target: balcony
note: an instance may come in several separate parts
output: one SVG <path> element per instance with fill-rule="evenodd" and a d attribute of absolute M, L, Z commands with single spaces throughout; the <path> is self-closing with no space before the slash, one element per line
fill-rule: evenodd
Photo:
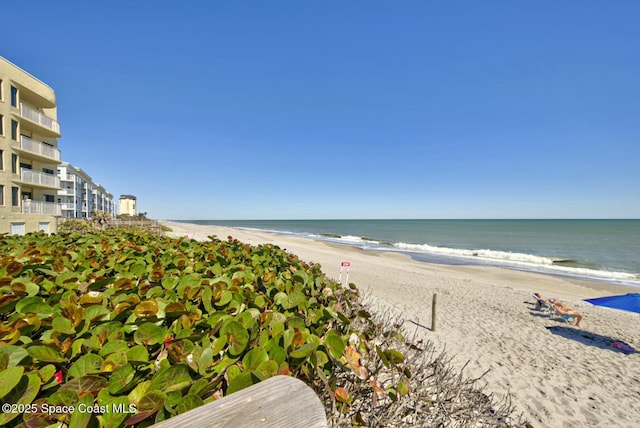
<path fill-rule="evenodd" d="M 22 134 L 20 142 L 20 148 L 21 150 L 38 156 L 46 159 L 50 161 L 53 160 L 60 162 L 60 151 L 56 148 L 40 142 L 35 141 L 23 135 Z"/>
<path fill-rule="evenodd" d="M 32 201 L 34 200 L 26 199 L 22 201 L 22 214 L 37 214 L 46 215 L 61 216 L 61 208 L 60 204 L 52 202 Z"/>
<path fill-rule="evenodd" d="M 74 203 L 64 202 L 62 203 L 61 204 L 61 208 L 64 210 L 70 210 L 75 211 L 76 207 L 76 204 Z"/>
<path fill-rule="evenodd" d="M 58 122 L 54 119 L 50 118 L 40 111 L 29 106 L 23 103 L 20 103 L 20 109 L 22 117 L 47 129 L 60 136 L 60 126 Z"/>
<path fill-rule="evenodd" d="M 58 177 L 54 175 L 50 174 L 46 174 L 41 172 L 33 171 L 29 169 L 21 168 L 21 182 L 26 183 L 41 187 L 60 189 L 60 181 Z"/>

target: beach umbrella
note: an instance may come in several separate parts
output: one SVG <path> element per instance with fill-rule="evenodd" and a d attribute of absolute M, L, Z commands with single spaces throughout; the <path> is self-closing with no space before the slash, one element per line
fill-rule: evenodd
<path fill-rule="evenodd" d="M 629 294 L 587 299 L 584 300 L 595 305 L 624 310 L 633 312 L 640 313 L 640 293 L 629 293 Z"/>

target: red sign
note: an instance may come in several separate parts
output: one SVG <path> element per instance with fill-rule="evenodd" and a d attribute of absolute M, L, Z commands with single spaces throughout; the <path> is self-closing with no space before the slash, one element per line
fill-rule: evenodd
<path fill-rule="evenodd" d="M 342 262 L 341 265 L 343 267 L 350 267 L 350 262 Z"/>

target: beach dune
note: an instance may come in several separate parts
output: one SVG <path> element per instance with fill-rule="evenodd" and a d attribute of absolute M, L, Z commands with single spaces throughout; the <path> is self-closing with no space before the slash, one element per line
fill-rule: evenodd
<path fill-rule="evenodd" d="M 481 377 L 488 391 L 499 399 L 509 395 L 517 410 L 535 427 L 635 427 L 640 425 L 640 353 L 625 354 L 610 345 L 615 341 L 623 341 L 640 350 L 640 315 L 590 305 L 582 299 L 638 291 L 628 287 L 491 267 L 434 265 L 415 261 L 400 253 L 367 251 L 353 247 L 251 230 L 170 222 L 164 222 L 172 231 L 167 235 L 202 240 L 212 235 L 224 240 L 229 236 L 252 245 L 271 243 L 299 256 L 305 262 L 319 263 L 328 277 L 338 280 L 341 262 L 350 261 L 349 282 L 353 282 L 376 305 L 396 311 L 406 320 L 405 328 L 431 341 L 450 355 L 454 364 L 470 377 Z M 559 318 L 549 318 L 535 308 L 534 292 L 561 300 L 585 316 L 579 328 Z M 431 301 L 437 293 L 437 329 L 431 332 Z"/>

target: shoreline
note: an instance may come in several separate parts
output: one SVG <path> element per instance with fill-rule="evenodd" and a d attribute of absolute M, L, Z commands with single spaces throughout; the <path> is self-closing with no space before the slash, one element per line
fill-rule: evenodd
<path fill-rule="evenodd" d="M 225 241 L 229 236 L 251 245 L 271 244 L 279 246 L 308 263 L 319 263 L 327 276 L 335 280 L 339 278 L 341 261 L 351 261 L 349 278 L 375 306 L 393 309 L 406 320 L 407 331 L 432 342 L 447 352 L 453 363 L 469 377 L 476 378 L 487 372 L 481 380 L 499 400 L 508 394 L 518 410 L 535 426 L 634 426 L 640 414 L 640 353 L 625 354 L 610 346 L 613 341 L 621 340 L 640 350 L 640 315 L 594 306 L 582 299 L 637 291 L 637 287 L 610 284 L 488 266 L 468 265 L 440 265 L 414 260 L 406 254 L 371 250 L 299 237 L 226 227 L 161 221 L 173 231 L 168 236 L 205 240 L 212 234 Z M 546 317 L 534 309 L 534 292 L 561 300 L 585 316 L 579 328 L 562 320 Z M 431 301 L 434 294 L 438 296 L 437 331 L 430 331 Z M 620 386 L 611 389 L 612 381 Z"/>
<path fill-rule="evenodd" d="M 473 249 L 473 245 L 467 248 L 452 246 L 442 246 L 425 243 L 418 244 L 405 240 L 387 241 L 377 238 L 370 238 L 374 232 L 366 231 L 367 235 L 359 235 L 359 230 L 343 235 L 332 232 L 324 232 L 314 229 L 315 225 L 309 225 L 311 232 L 304 230 L 297 226 L 286 230 L 287 224 L 282 225 L 283 229 L 274 224 L 266 224 L 262 227 L 256 224 L 217 224 L 206 221 L 195 221 L 195 225 L 228 227 L 249 232 L 263 232 L 285 237 L 296 237 L 360 248 L 372 251 L 381 251 L 398 252 L 410 255 L 415 260 L 432 264 L 451 265 L 472 265 L 487 266 L 560 276 L 581 280 L 603 282 L 615 285 L 631 286 L 640 291 L 640 271 L 618 270 L 602 265 L 578 261 L 585 254 L 575 253 L 576 260 L 552 256 L 553 250 L 543 251 L 539 253 L 527 251 L 509 250 L 498 245 L 494 248 L 484 247 Z M 174 222 L 183 222 L 181 219 Z"/>

